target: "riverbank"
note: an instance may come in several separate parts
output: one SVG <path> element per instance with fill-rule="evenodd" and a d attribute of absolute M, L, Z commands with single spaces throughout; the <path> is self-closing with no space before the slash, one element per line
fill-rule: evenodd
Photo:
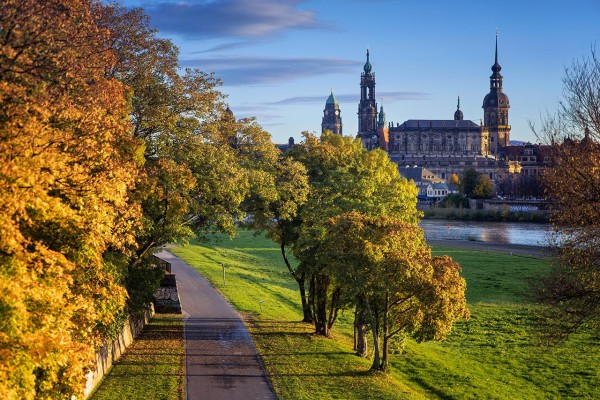
<path fill-rule="evenodd" d="M 430 208 L 419 208 L 424 214 L 423 219 L 430 219 L 453 220 L 478 221 L 514 222 L 525 222 L 548 223 L 550 216 L 548 212 L 540 211 L 522 211 L 518 212 L 505 210 L 482 210 L 463 208 L 446 208 L 432 207 Z"/>
<path fill-rule="evenodd" d="M 552 255 L 552 251 L 550 247 L 516 244 L 510 244 L 491 242 L 460 240 L 432 239 L 426 241 L 431 245 L 470 250 L 485 251 L 492 251 L 511 255 L 541 258 L 547 258 Z"/>

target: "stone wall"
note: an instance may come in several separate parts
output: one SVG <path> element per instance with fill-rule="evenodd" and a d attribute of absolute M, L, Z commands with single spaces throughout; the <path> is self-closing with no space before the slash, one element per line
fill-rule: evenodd
<path fill-rule="evenodd" d="M 86 376 L 86 386 L 84 392 L 84 397 L 87 398 L 98 384 L 111 367 L 115 361 L 119 359 L 126 349 L 140 333 L 154 314 L 154 309 L 151 304 L 142 316 L 135 317 L 131 316 L 128 318 L 122 330 L 119 335 L 114 341 L 107 343 L 99 349 L 96 355 L 96 369 L 89 372 Z"/>

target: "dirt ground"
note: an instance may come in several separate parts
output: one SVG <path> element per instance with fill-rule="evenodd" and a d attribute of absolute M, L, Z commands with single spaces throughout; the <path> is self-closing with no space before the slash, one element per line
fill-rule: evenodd
<path fill-rule="evenodd" d="M 427 242 L 431 245 L 435 245 L 460 248 L 463 249 L 473 250 L 494 251 L 508 254 L 540 258 L 545 258 L 551 256 L 551 249 L 546 247 L 524 245 L 508 244 L 477 241 L 453 240 L 428 240 Z"/>

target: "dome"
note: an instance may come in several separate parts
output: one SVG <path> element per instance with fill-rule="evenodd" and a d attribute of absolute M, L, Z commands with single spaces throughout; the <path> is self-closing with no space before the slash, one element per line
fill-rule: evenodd
<path fill-rule="evenodd" d="M 492 91 L 486 95 L 483 101 L 483 108 L 494 107 L 510 107 L 508 96 L 504 93 L 495 91 Z"/>
<path fill-rule="evenodd" d="M 336 105 L 339 103 L 334 95 L 332 90 L 331 89 L 331 93 L 326 102 L 326 105 Z"/>
<path fill-rule="evenodd" d="M 461 110 L 460 109 L 460 97 L 458 97 L 457 102 L 457 109 L 454 114 L 454 120 L 456 121 L 463 120 L 463 114 Z"/>

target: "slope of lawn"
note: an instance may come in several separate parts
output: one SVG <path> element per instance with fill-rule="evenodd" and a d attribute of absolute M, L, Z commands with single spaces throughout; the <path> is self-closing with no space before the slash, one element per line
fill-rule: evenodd
<path fill-rule="evenodd" d="M 172 314 L 156 314 L 119 360 L 112 367 L 92 394 L 89 400 L 133 400 L 137 399 L 150 400 L 183 400 L 184 368 L 183 320 L 182 315 Z"/>
<path fill-rule="evenodd" d="M 368 373 L 370 362 L 355 356 L 352 351 L 352 312 L 346 311 L 334 327 L 333 340 L 312 335 L 312 326 L 300 323 L 301 317 L 297 287 L 283 263 L 278 246 L 264 238 L 242 230 L 240 236 L 232 240 L 221 237 L 209 243 L 195 243 L 172 250 L 210 280 L 245 318 L 277 394 L 282 399 L 405 399 L 435 398 L 452 399 L 478 398 L 493 399 L 600 398 L 600 340 L 586 334 L 575 335 L 559 348 L 544 348 L 536 342 L 534 306 L 527 298 L 527 282 L 545 271 L 548 267 L 546 260 L 506 255 L 500 253 L 435 247 L 434 254 L 449 254 L 462 265 L 468 289 L 467 296 L 472 316 L 471 321 L 460 321 L 445 341 L 418 344 L 410 339 L 396 345 L 391 374 Z M 222 262 L 225 266 L 225 285 L 223 279 Z"/>

